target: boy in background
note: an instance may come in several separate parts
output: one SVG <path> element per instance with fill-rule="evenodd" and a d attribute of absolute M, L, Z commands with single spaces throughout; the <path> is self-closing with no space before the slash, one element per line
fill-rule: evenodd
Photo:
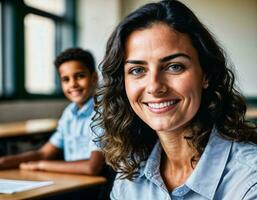
<path fill-rule="evenodd" d="M 64 94 L 72 103 L 67 106 L 62 115 L 58 123 L 57 131 L 52 135 L 48 142 L 36 151 L 31 151 L 15 155 L 0 157 L 0 169 L 15 168 L 19 167 L 25 170 L 39 170 L 57 172 L 93 175 L 98 175 L 101 171 L 104 164 L 104 157 L 92 140 L 92 134 L 90 127 L 91 119 L 94 114 L 94 103 L 92 98 L 97 81 L 97 74 L 95 71 L 95 65 L 93 57 L 90 53 L 79 48 L 70 48 L 61 53 L 55 60 L 55 65 L 58 71 L 61 80 L 61 84 Z M 62 151 L 63 153 L 65 161 L 55 160 Z"/>

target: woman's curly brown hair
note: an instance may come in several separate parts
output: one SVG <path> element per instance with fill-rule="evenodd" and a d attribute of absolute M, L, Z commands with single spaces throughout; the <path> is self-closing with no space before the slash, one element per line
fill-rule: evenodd
<path fill-rule="evenodd" d="M 170 0 L 147 4 L 127 16 L 115 29 L 108 41 L 105 57 L 101 64 L 101 71 L 103 76 L 103 80 L 96 93 L 95 104 L 96 115 L 94 117 L 95 122 L 93 127 L 101 126 L 106 132 L 98 138 L 106 157 L 107 163 L 111 165 L 116 171 L 120 172 L 123 178 L 133 179 L 141 162 L 147 159 L 157 139 L 156 133 L 136 116 L 130 105 L 125 92 L 124 81 L 124 45 L 128 36 L 135 30 L 149 28 L 152 24 L 161 22 L 166 24 L 177 31 L 187 34 L 191 39 L 193 45 L 198 53 L 201 66 L 208 80 L 208 88 L 203 91 L 201 104 L 198 112 L 191 122 L 192 135 L 186 138 L 195 148 L 200 156 L 206 145 L 213 127 L 215 127 L 221 136 L 227 139 L 242 142 L 252 142 L 257 144 L 256 126 L 248 122 L 245 118 L 246 106 L 245 101 L 241 94 L 237 91 L 234 85 L 234 75 L 226 62 L 225 54 L 208 30 L 204 26 L 193 13 L 183 4 L 175 0 Z"/>

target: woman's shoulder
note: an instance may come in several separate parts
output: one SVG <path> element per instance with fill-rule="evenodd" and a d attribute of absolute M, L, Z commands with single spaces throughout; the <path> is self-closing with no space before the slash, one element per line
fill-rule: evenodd
<path fill-rule="evenodd" d="M 223 174 L 220 183 L 217 194 L 223 196 L 230 197 L 226 199 L 233 199 L 236 195 L 240 200 L 247 196 L 251 196 L 252 195 L 256 197 L 257 195 L 256 185 L 257 183 L 257 145 L 255 144 L 243 142 L 232 142 L 232 144 L 227 162 L 226 161 L 226 166 L 222 174 Z M 248 198 L 251 199 L 256 199 L 254 198 Z"/>
<path fill-rule="evenodd" d="M 243 166 L 257 172 L 257 144 L 252 143 L 248 142 L 233 142 L 232 148 L 231 151 L 231 159 Z"/>

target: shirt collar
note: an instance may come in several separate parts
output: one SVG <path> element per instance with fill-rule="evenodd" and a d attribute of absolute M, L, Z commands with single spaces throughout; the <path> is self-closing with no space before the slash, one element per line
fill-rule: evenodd
<path fill-rule="evenodd" d="M 195 192 L 209 199 L 213 199 L 219 182 L 226 165 L 229 155 L 232 144 L 232 142 L 221 138 L 217 133 L 216 129 L 213 129 L 206 147 L 195 169 L 186 182 L 185 185 Z M 154 176 L 156 177 L 160 176 L 160 167 L 162 147 L 159 141 L 157 141 L 149 157 L 146 162 L 141 162 L 141 167 L 139 173 L 139 177 L 146 176 L 146 178 L 150 179 Z"/>
<path fill-rule="evenodd" d="M 191 189 L 197 193 L 209 199 L 213 199 L 217 188 L 224 170 L 228 159 L 232 144 L 232 142 L 221 138 L 217 132 L 214 128 L 211 134 L 207 145 L 196 167 L 191 175 L 188 179 L 185 184 Z"/>
<path fill-rule="evenodd" d="M 159 167 L 160 169 L 161 155 L 162 149 L 161 145 L 159 141 L 158 140 L 154 147 L 152 151 L 145 164 L 144 170 L 141 172 L 144 172 L 139 174 L 144 175 L 147 177 L 150 178 L 154 175 L 155 175 L 160 173 Z"/>
<path fill-rule="evenodd" d="M 74 103 L 72 104 L 71 109 L 72 114 L 78 116 L 86 115 L 90 115 L 93 110 L 94 106 L 94 100 L 95 99 L 91 98 L 87 100 L 84 105 L 80 108 Z"/>

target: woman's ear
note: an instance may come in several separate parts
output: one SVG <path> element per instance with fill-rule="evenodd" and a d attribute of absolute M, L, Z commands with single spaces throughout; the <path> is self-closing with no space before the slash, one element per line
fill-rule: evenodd
<path fill-rule="evenodd" d="M 209 85 L 209 82 L 205 74 L 204 76 L 202 85 L 203 89 L 207 89 Z"/>

